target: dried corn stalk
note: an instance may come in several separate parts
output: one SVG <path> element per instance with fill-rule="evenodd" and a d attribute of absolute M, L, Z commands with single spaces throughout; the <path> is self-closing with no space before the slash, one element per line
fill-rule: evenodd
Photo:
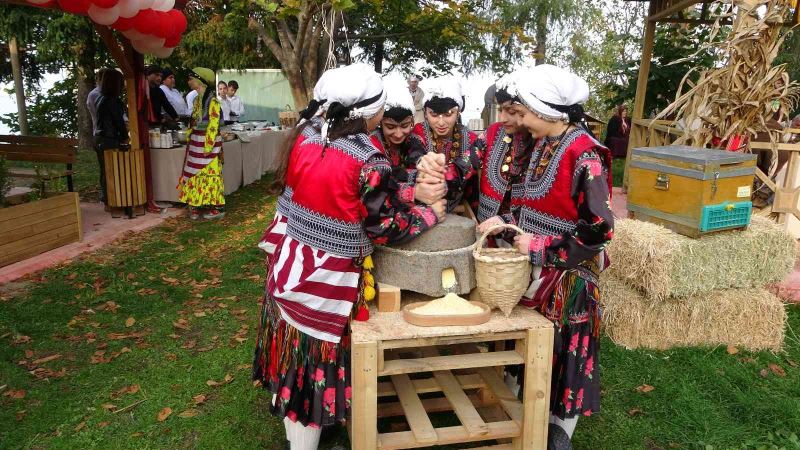
<path fill-rule="evenodd" d="M 773 62 L 778 53 L 785 36 L 783 21 L 789 11 L 787 0 L 750 0 L 743 4 L 739 4 L 737 9 L 719 16 L 713 25 L 710 42 L 701 45 L 698 52 L 710 50 L 723 56 L 722 66 L 703 70 L 695 83 L 689 77 L 698 70 L 692 69 L 684 77 L 679 87 L 676 100 L 660 113 L 656 120 L 673 114 L 683 125 L 683 134 L 675 143 L 684 143 L 705 148 L 715 137 L 724 142 L 732 136 L 741 135 L 754 139 L 759 133 L 767 133 L 773 146 L 779 138 L 778 130 L 770 130 L 766 123 L 775 117 L 776 109 L 779 114 L 778 121 L 784 121 L 788 113 L 794 109 L 800 99 L 800 85 L 790 81 L 784 65 L 773 66 Z M 734 18 L 728 38 L 718 42 L 712 42 L 722 29 L 721 22 Z M 683 62 L 689 57 L 673 63 Z"/>

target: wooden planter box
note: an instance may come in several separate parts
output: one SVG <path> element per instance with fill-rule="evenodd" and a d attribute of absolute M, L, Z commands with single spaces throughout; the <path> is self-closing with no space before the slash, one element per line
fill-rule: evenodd
<path fill-rule="evenodd" d="M 82 239 L 82 229 L 78 194 L 74 192 L 69 192 L 32 202 L 0 209 L 0 267 L 5 266 Z"/>

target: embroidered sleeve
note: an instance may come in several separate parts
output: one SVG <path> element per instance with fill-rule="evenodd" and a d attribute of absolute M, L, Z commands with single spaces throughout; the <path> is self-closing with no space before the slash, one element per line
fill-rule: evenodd
<path fill-rule="evenodd" d="M 478 179 L 477 172 L 481 169 L 484 155 L 486 151 L 486 144 L 485 139 L 479 138 L 474 141 L 467 151 L 447 165 L 445 169 L 445 179 L 447 186 L 447 197 L 448 203 L 447 208 L 448 212 L 452 211 L 461 201 L 465 199 L 469 202 L 474 211 L 477 207 L 478 193 Z"/>
<path fill-rule="evenodd" d="M 613 236 L 613 225 L 614 221 L 610 203 L 610 195 L 607 181 L 609 174 L 597 154 L 591 151 L 586 151 L 578 160 L 573 178 L 572 189 L 572 197 L 577 206 L 579 219 L 577 227 L 573 232 L 554 237 L 544 251 L 544 265 L 551 265 L 566 268 L 574 268 L 580 263 L 593 257 L 604 249 Z"/>
<path fill-rule="evenodd" d="M 363 208 L 362 212 L 365 230 L 370 239 L 376 244 L 380 245 L 400 243 L 410 240 L 437 223 L 437 218 L 432 208 L 422 205 L 410 205 L 401 197 L 402 193 L 399 185 L 391 174 L 391 169 L 384 155 L 376 155 L 366 162 L 362 168 L 360 176 L 360 189 Z"/>

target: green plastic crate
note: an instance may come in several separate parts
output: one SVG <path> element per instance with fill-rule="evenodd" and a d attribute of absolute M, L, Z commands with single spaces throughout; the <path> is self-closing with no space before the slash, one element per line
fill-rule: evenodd
<path fill-rule="evenodd" d="M 716 205 L 710 205 L 703 207 L 700 229 L 701 232 L 706 232 L 732 228 L 738 228 L 747 226 L 750 222 L 752 210 L 752 202 L 748 201 L 740 202 L 727 202 Z"/>

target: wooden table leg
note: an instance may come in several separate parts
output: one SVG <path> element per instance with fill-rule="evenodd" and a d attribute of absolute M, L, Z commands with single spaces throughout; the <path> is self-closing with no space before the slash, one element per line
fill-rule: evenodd
<path fill-rule="evenodd" d="M 352 428 L 351 435 L 351 449 L 356 450 L 377 450 L 377 387 L 378 347 L 376 342 L 369 343 L 354 343 L 351 350 L 352 378 L 351 383 L 353 387 L 352 392 L 351 417 Z"/>
<path fill-rule="evenodd" d="M 521 436 L 513 440 L 513 448 L 523 450 L 543 450 L 547 449 L 547 434 L 549 418 L 549 406 L 551 386 L 552 360 L 552 353 L 554 334 L 554 328 L 528 330 L 526 340 L 517 340 L 517 350 L 525 359 L 523 403 L 523 420 Z"/>

